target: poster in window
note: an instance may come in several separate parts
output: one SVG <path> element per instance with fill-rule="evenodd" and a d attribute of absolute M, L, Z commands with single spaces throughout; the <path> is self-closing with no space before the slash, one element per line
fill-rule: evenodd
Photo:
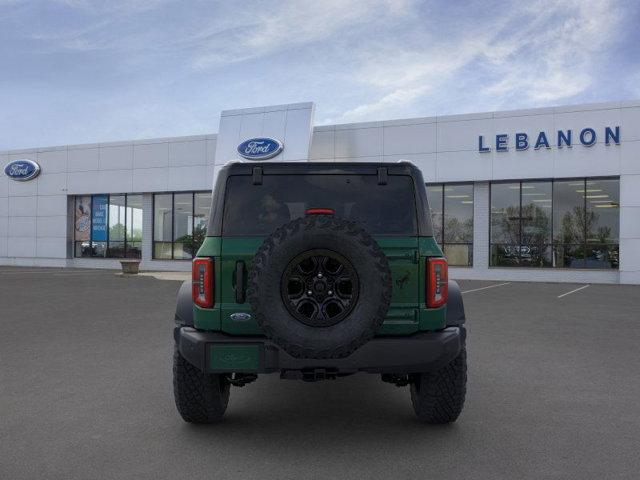
<path fill-rule="evenodd" d="M 100 242 L 107 241 L 107 219 L 108 197 L 107 195 L 93 195 L 92 210 L 92 240 L 95 242 Z"/>
<path fill-rule="evenodd" d="M 91 220 L 90 216 L 91 208 L 91 196 L 83 196 L 81 197 L 76 197 L 75 220 L 75 232 L 74 237 L 76 241 L 90 241 Z"/>

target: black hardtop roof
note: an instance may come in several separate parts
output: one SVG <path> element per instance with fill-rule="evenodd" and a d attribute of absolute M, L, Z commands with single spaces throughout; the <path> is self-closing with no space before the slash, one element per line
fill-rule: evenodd
<path fill-rule="evenodd" d="M 379 175 L 381 168 L 386 170 L 386 175 L 407 175 L 412 177 L 416 199 L 416 203 L 418 227 L 418 236 L 433 236 L 433 231 L 429 210 L 424 180 L 420 169 L 413 164 L 405 161 L 397 162 L 257 162 L 242 162 L 230 163 L 223 167 L 218 174 L 212 196 L 212 205 L 207 232 L 207 236 L 221 236 L 227 179 L 234 175 L 254 175 L 259 166 L 259 175 L 332 174 Z"/>
<path fill-rule="evenodd" d="M 251 174 L 255 167 L 260 167 L 264 174 L 343 174 L 347 173 L 356 174 L 377 174 L 379 168 L 383 167 L 387 169 L 388 174 L 418 176 L 422 178 L 421 172 L 414 164 L 405 161 L 397 162 L 317 162 L 313 161 L 291 162 L 271 162 L 267 161 L 261 162 L 246 162 L 242 161 L 229 163 L 221 170 L 221 174 L 226 171 L 226 175 Z"/>

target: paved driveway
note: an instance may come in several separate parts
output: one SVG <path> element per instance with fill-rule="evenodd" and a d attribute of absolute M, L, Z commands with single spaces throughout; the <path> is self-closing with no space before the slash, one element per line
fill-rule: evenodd
<path fill-rule="evenodd" d="M 295 478 L 452 478 L 512 479 L 570 478 L 583 479 L 638 478 L 640 439 L 640 286 L 590 286 L 557 298 L 584 285 L 486 282 L 462 282 L 468 316 L 469 384 L 467 404 L 457 424 L 431 428 L 415 422 L 407 390 L 380 382 L 377 376 L 361 375 L 311 384 L 265 376 L 247 387 L 232 390 L 229 413 L 222 425 L 201 427 L 184 424 L 174 409 L 171 386 L 172 313 L 179 282 L 158 280 L 152 277 L 125 278 L 106 271 L 0 268 L 0 478 L 96 479 Z"/>

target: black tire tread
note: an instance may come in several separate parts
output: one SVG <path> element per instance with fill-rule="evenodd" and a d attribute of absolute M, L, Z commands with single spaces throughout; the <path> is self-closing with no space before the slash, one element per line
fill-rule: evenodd
<path fill-rule="evenodd" d="M 229 383 L 222 375 L 206 374 L 188 362 L 176 349 L 173 358 L 173 377 L 174 395 L 176 406 L 183 420 L 190 423 L 215 423 L 221 420 L 227 408 L 229 396 Z"/>
<path fill-rule="evenodd" d="M 411 394 L 411 399 L 414 410 L 419 420 L 431 424 L 441 424 L 454 422 L 458 417 L 463 409 L 466 393 L 467 370 L 466 353 L 466 348 L 464 345 L 456 358 L 446 366 L 437 371 L 417 374 L 412 375 Z"/>
<path fill-rule="evenodd" d="M 369 328 L 364 329 L 359 337 L 350 342 L 330 350 L 319 351 L 305 348 L 279 336 L 269 324 L 269 319 L 262 315 L 263 308 L 260 296 L 256 294 L 259 277 L 260 267 L 266 263 L 267 259 L 277 247 L 283 243 L 289 236 L 298 232 L 303 228 L 310 229 L 316 228 L 340 230 L 356 239 L 366 250 L 366 254 L 373 258 L 383 282 L 387 285 L 391 286 L 391 273 L 387 258 L 375 240 L 363 229 L 351 221 L 328 215 L 314 215 L 296 219 L 276 229 L 261 245 L 253 258 L 248 280 L 247 297 L 251 304 L 256 320 L 267 336 L 272 339 L 292 355 L 299 358 L 342 358 L 348 356 L 361 346 L 373 338 L 377 330 L 381 327 L 391 302 L 391 288 L 387 289 L 380 299 L 376 313 Z"/>

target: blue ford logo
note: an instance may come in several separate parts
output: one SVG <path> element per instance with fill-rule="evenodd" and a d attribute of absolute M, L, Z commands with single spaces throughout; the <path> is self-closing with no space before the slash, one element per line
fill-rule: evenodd
<path fill-rule="evenodd" d="M 25 159 L 13 161 L 6 165 L 4 171 L 7 176 L 12 179 L 18 181 L 27 181 L 37 177 L 40 172 L 40 168 L 39 164 L 31 160 Z"/>
<path fill-rule="evenodd" d="M 276 156 L 283 150 L 283 146 L 280 141 L 270 138 L 252 138 L 240 144 L 237 148 L 238 153 L 244 158 L 252 160 L 265 160 Z"/>

